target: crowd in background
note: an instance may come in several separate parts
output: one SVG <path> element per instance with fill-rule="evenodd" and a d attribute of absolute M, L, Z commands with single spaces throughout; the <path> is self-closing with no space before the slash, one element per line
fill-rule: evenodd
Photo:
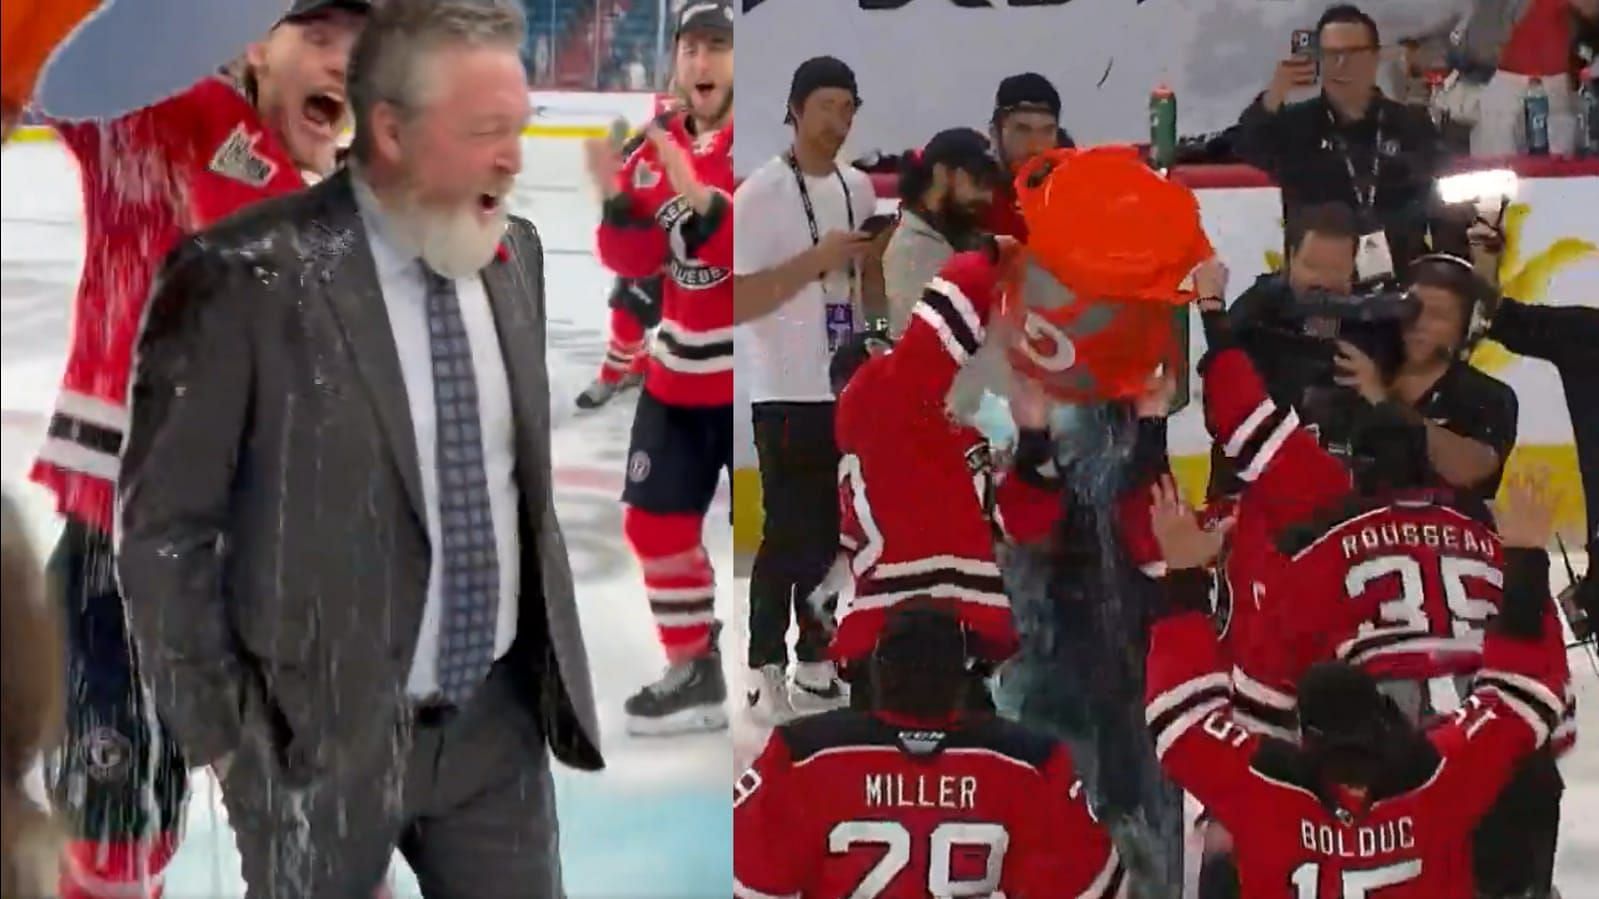
<path fill-rule="evenodd" d="M 654 91 L 666 88 L 671 70 L 670 26 L 684 0 L 569 0 L 523 0 L 530 26 L 522 53 L 531 87 L 542 89 L 625 91 Z"/>

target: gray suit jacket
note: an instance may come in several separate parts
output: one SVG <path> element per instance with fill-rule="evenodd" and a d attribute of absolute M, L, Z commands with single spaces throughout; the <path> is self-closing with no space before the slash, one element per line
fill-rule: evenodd
<path fill-rule="evenodd" d="M 234 750 L 246 736 L 267 738 L 282 778 L 306 782 L 333 764 L 404 752 L 393 739 L 424 606 L 430 559 L 416 449 L 403 379 L 371 254 L 346 170 L 306 191 L 258 204 L 178 245 L 158 277 L 138 346 L 131 396 L 131 420 L 121 468 L 118 568 L 145 675 L 164 721 L 194 765 L 206 764 Z M 519 624 L 512 652 L 522 698 L 558 759 L 582 769 L 602 768 L 591 685 L 567 555 L 552 501 L 542 246 L 530 222 L 513 218 L 501 256 L 482 271 L 507 370 L 515 419 L 522 569 Z"/>

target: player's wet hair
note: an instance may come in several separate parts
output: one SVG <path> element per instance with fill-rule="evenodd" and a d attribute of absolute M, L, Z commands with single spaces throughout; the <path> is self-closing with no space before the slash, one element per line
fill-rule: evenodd
<path fill-rule="evenodd" d="M 1302 744 L 1324 779 L 1345 786 L 1371 787 L 1382 780 L 1392 746 L 1403 725 L 1390 700 L 1381 693 L 1371 675 L 1341 660 L 1316 663 L 1302 676 L 1297 689 Z"/>
<path fill-rule="evenodd" d="M 870 675 L 874 709 L 921 719 L 933 720 L 946 718 L 961 709 L 969 680 L 966 669 L 968 651 L 964 627 L 954 613 L 935 601 L 929 599 L 911 601 L 894 609 L 886 618 L 872 654 Z"/>

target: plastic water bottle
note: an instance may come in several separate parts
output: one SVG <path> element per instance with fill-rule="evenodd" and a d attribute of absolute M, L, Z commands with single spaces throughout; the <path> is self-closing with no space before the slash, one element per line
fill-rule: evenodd
<path fill-rule="evenodd" d="M 1156 169 L 1165 170 L 1173 165 L 1175 156 L 1177 107 L 1175 94 L 1167 84 L 1161 83 L 1151 93 L 1149 103 L 1150 137 L 1150 162 Z"/>
<path fill-rule="evenodd" d="M 1581 71 L 1576 100 L 1577 130 L 1577 146 L 1579 155 L 1591 158 L 1599 158 L 1599 69 L 1591 66 Z"/>
<path fill-rule="evenodd" d="M 1530 156 L 1548 156 L 1550 151 L 1548 134 L 1549 98 L 1540 78 L 1533 77 L 1530 81 L 1524 99 L 1524 116 L 1525 150 Z"/>

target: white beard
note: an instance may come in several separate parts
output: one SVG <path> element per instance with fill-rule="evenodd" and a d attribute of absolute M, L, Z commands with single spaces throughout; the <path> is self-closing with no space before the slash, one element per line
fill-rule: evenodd
<path fill-rule="evenodd" d="M 446 278 L 461 279 L 473 277 L 492 260 L 506 229 L 508 214 L 503 202 L 492 218 L 485 222 L 479 218 L 475 204 L 464 204 L 451 211 L 430 208 L 408 198 L 404 205 L 388 211 L 398 237 L 411 247 L 429 268 Z"/>

